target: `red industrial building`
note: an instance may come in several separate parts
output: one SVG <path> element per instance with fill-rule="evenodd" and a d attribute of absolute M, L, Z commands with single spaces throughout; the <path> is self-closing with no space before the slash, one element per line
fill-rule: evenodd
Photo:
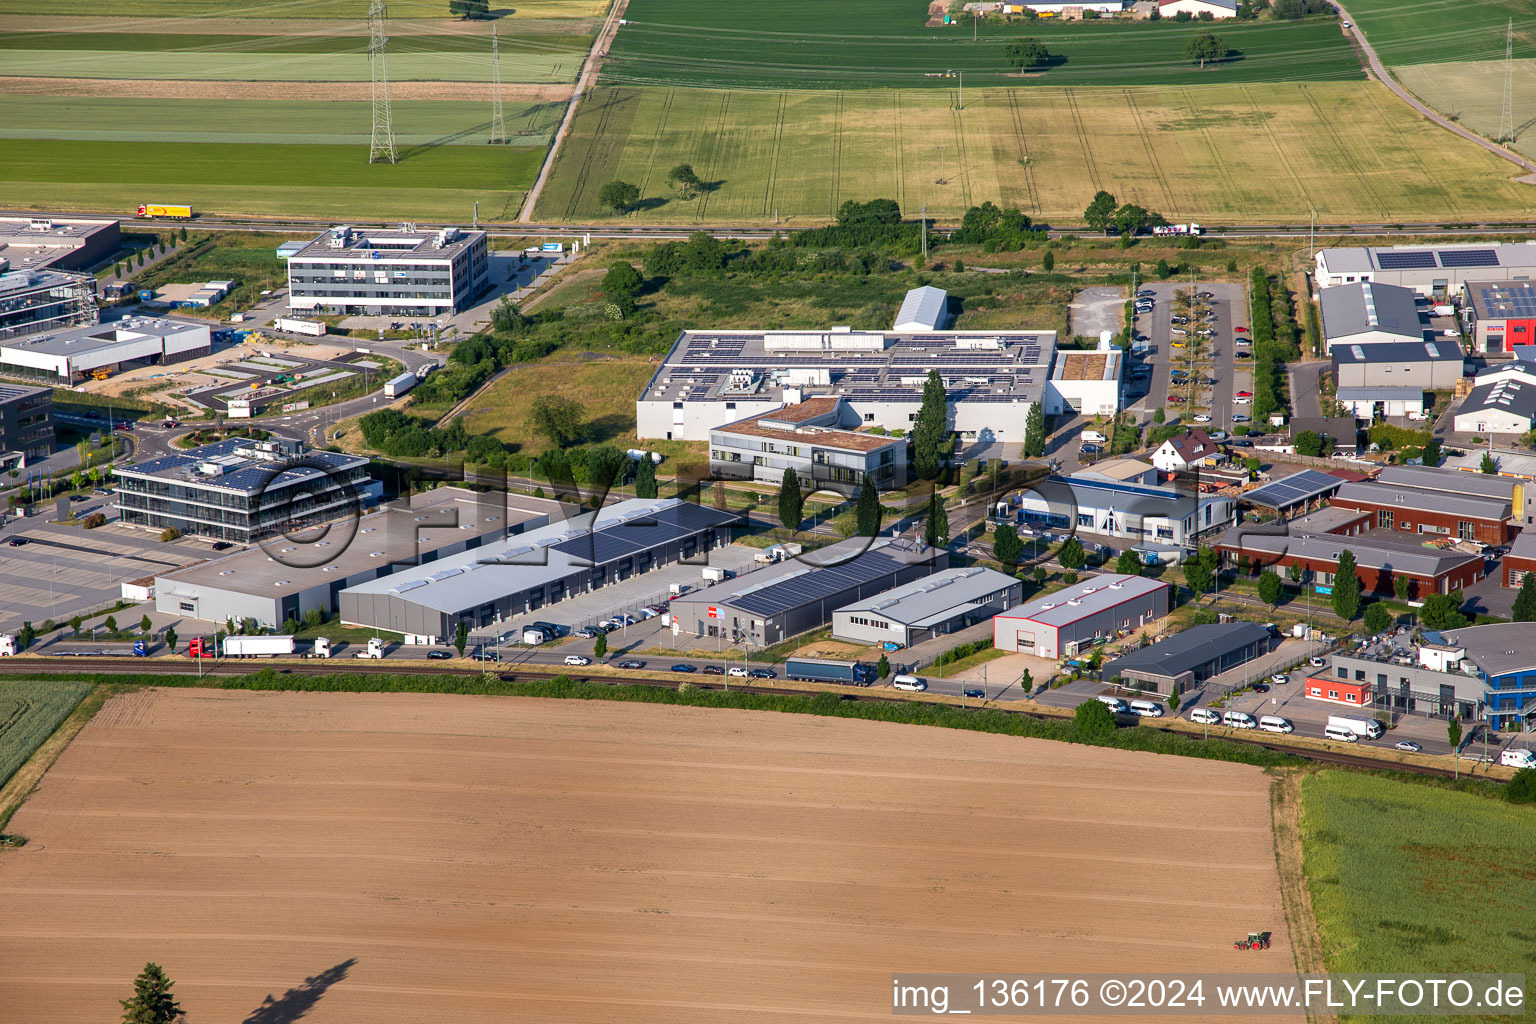
<path fill-rule="evenodd" d="M 1527 574 L 1536 571 L 1536 531 L 1528 531 L 1520 534 L 1515 540 L 1509 552 L 1502 560 L 1502 566 L 1504 577 L 1501 582 L 1504 587 L 1521 587 Z"/>
<path fill-rule="evenodd" d="M 1510 352 L 1514 346 L 1536 344 L 1536 285 L 1529 281 L 1507 281 L 1503 282 L 1467 282 L 1463 284 L 1463 308 L 1470 314 L 1475 353 Z"/>
<path fill-rule="evenodd" d="M 1487 545 L 1501 545 L 1509 542 L 1519 530 L 1510 498 L 1490 493 L 1474 493 L 1470 482 L 1464 480 L 1462 489 L 1417 486 L 1380 480 L 1369 482 L 1344 484 L 1332 498 L 1332 507 L 1374 513 L 1376 530 L 1412 534 L 1418 536 L 1480 542 Z"/>
<path fill-rule="evenodd" d="M 1370 682 L 1352 682 L 1317 676 L 1309 676 L 1305 682 L 1305 696 L 1309 699 L 1318 700 L 1356 708 L 1370 706 L 1372 699 Z"/>

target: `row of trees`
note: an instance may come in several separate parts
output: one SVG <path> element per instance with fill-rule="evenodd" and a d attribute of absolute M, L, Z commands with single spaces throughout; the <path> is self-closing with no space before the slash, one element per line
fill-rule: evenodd
<path fill-rule="evenodd" d="M 1026 72 L 1048 67 L 1057 60 L 1038 38 L 1025 37 L 1008 43 L 1004 47 L 1004 58 L 1009 65 Z M 1222 60 L 1228 55 L 1228 49 L 1221 39 L 1208 30 L 1204 30 L 1192 36 L 1187 43 L 1183 53 L 1184 59 L 1192 63 L 1198 63 L 1202 70 L 1206 63 Z M 1279 0 L 1284 3 L 1306 3 L 1310 0 Z M 1202 20 L 1213 20 L 1213 15 L 1202 12 Z M 1186 16 L 1178 20 L 1190 20 L 1185 12 L 1180 12 Z"/>
<path fill-rule="evenodd" d="M 1118 204 L 1115 195 L 1099 189 L 1084 212 L 1084 221 L 1090 228 L 1108 233 L 1111 227 L 1119 230 L 1123 235 L 1132 236 L 1145 229 L 1167 225 L 1167 220 L 1162 215 L 1135 204 Z"/>

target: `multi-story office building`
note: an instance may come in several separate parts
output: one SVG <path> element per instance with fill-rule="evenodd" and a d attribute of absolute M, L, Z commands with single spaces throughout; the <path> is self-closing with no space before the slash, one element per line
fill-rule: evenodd
<path fill-rule="evenodd" d="M 51 454 L 55 437 L 52 413 L 52 394 L 51 389 L 0 384 L 0 452 L 21 452 L 24 457 L 44 457 Z"/>
<path fill-rule="evenodd" d="M 246 544 L 265 536 L 351 515 L 377 500 L 383 488 L 368 477 L 366 457 L 307 450 L 299 442 L 283 439 L 260 441 L 230 439 L 113 470 L 118 479 L 117 503 L 123 523 L 158 530 L 173 528 L 185 534 Z"/>
<path fill-rule="evenodd" d="M 907 443 L 905 439 L 841 428 L 843 422 L 857 419 L 839 396 L 824 396 L 785 406 L 773 412 L 727 424 L 710 431 L 710 466 L 714 475 L 781 483 L 786 469 L 793 469 L 805 485 L 813 489 L 825 486 L 852 488 L 861 484 L 866 473 L 882 489 L 905 487 L 907 480 Z"/>
<path fill-rule="evenodd" d="M 103 262 L 118 252 L 122 244 L 120 226 L 118 219 L 70 215 L 0 214 L 0 270 L 26 271 L 48 268 L 83 271 Z"/>
<path fill-rule="evenodd" d="M 433 316 L 455 313 L 470 308 L 489 286 L 489 252 L 486 232 L 446 228 L 436 231 L 416 231 L 408 225 L 396 230 L 335 227 L 287 257 L 291 309 L 336 314 L 371 314 Z"/>
<path fill-rule="evenodd" d="M 95 299 L 94 282 L 90 278 L 50 271 L 21 271 L 0 275 L 0 339 L 17 337 L 57 328 L 96 324 L 99 315 Z"/>

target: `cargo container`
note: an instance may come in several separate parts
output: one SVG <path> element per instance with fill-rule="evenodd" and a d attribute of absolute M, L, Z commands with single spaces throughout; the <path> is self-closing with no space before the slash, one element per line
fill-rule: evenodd
<path fill-rule="evenodd" d="M 274 636 L 231 636 L 224 638 L 223 651 L 225 657 L 253 657 L 258 656 L 273 657 L 294 653 L 295 646 L 293 637 L 288 635 Z"/>
<path fill-rule="evenodd" d="M 877 676 L 873 666 L 857 662 L 810 658 L 788 658 L 785 663 L 785 675 L 790 680 L 828 682 L 864 686 L 872 685 Z"/>
<path fill-rule="evenodd" d="M 274 329 L 291 333 L 313 336 L 324 336 L 327 332 L 327 326 L 324 322 L 288 317 L 279 317 L 274 320 L 273 325 Z"/>
<path fill-rule="evenodd" d="M 190 219 L 193 215 L 192 208 L 188 205 L 158 204 L 141 204 L 138 208 L 136 217 L 144 218 Z"/>
<path fill-rule="evenodd" d="M 407 371 L 386 382 L 384 386 L 384 393 L 387 398 L 397 398 L 402 396 L 412 389 L 418 381 L 414 373 Z"/>

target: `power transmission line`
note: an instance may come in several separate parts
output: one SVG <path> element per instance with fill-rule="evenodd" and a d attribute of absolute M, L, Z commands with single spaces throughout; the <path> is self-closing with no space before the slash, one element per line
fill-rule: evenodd
<path fill-rule="evenodd" d="M 393 130 L 385 52 L 388 39 L 385 27 L 387 14 L 384 0 L 372 0 L 368 18 L 370 33 L 369 55 L 372 87 L 372 127 L 369 163 L 381 162 L 396 163 L 398 158 Z"/>
<path fill-rule="evenodd" d="M 501 79 L 499 67 L 499 44 L 496 27 L 493 23 L 492 28 L 491 62 L 493 95 L 492 100 L 492 114 L 490 140 L 490 144 L 506 144 L 508 141 L 503 112 Z"/>
<path fill-rule="evenodd" d="M 1504 144 L 1512 143 L 1514 139 L 1514 130 L 1512 102 L 1512 80 L 1513 70 L 1512 53 L 1513 39 L 1511 18 L 1508 23 L 1506 35 L 1506 51 L 1504 65 L 1504 82 L 1500 128 L 1497 141 Z"/>

